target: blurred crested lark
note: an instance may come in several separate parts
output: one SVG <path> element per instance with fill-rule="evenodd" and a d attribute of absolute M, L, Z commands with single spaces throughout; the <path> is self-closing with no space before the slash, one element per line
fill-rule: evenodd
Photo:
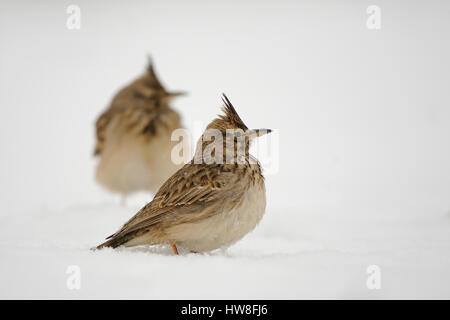
<path fill-rule="evenodd" d="M 184 93 L 179 92 L 168 92 L 162 85 L 156 75 L 150 60 L 146 73 L 118 92 L 113 99 L 109 107 L 98 119 L 96 123 L 96 133 L 97 141 L 94 154 L 100 157 L 96 172 L 96 180 L 110 191 L 120 193 L 124 196 L 135 191 L 144 190 L 156 191 L 166 179 L 183 165 L 174 165 L 170 157 L 171 151 L 176 142 L 171 141 L 172 131 L 182 127 L 179 114 L 168 105 L 171 99 Z"/>
<path fill-rule="evenodd" d="M 97 248 L 110 247 L 164 244 L 170 244 L 174 254 L 178 254 L 177 246 L 196 252 L 210 251 L 219 248 L 226 248 L 239 240 L 256 227 L 264 214 L 266 205 L 264 178 L 258 160 L 249 154 L 250 141 L 255 138 L 272 131 L 268 129 L 251 130 L 247 128 L 226 96 L 223 95 L 224 113 L 210 123 L 197 144 L 196 153 L 191 162 L 185 165 L 167 180 L 159 190 L 152 201 L 145 206 L 120 229 Z M 212 139 L 206 134 L 209 129 L 218 131 L 232 143 L 220 143 L 220 148 L 214 149 L 210 157 L 202 155 L 211 143 Z M 224 160 L 211 162 L 211 157 Z M 233 156 L 227 158 L 228 153 Z"/>

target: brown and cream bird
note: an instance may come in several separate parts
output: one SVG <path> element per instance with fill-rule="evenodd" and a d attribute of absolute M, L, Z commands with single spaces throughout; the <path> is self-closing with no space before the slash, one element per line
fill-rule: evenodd
<path fill-rule="evenodd" d="M 178 254 L 178 247 L 194 252 L 203 252 L 227 247 L 238 241 L 255 228 L 265 213 L 266 202 L 265 185 L 259 162 L 249 152 L 250 142 L 257 137 L 272 131 L 268 129 L 251 130 L 247 128 L 228 99 L 223 95 L 224 106 L 223 110 L 224 114 L 213 120 L 207 127 L 197 144 L 195 154 L 191 162 L 186 164 L 163 184 L 152 201 L 145 206 L 118 231 L 109 237 L 107 241 L 97 247 L 99 249 L 106 247 L 170 244 L 174 253 Z"/>
<path fill-rule="evenodd" d="M 96 135 L 97 141 L 94 154 L 100 158 L 96 170 L 96 178 L 99 183 L 110 191 L 119 193 L 124 197 L 133 192 L 143 190 L 156 191 L 165 181 L 184 164 L 174 164 L 171 160 L 171 151 L 176 142 L 171 141 L 172 131 L 182 127 L 180 115 L 170 107 L 169 103 L 173 98 L 185 94 L 181 92 L 169 92 L 163 87 L 156 74 L 150 60 L 148 67 L 144 75 L 140 77 L 119 91 L 114 97 L 108 109 L 102 113 L 96 122 Z"/>

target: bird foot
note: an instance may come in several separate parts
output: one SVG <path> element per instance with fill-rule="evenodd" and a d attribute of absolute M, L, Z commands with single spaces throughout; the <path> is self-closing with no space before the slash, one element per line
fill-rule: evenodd
<path fill-rule="evenodd" d="M 178 250 L 176 246 L 175 242 L 170 242 L 170 245 L 174 254 L 175 255 L 179 255 Z"/>

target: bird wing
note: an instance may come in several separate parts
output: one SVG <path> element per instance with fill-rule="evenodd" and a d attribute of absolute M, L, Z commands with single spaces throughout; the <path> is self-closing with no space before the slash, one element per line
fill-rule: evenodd
<path fill-rule="evenodd" d="M 215 213 L 203 209 L 214 202 L 225 197 L 233 197 L 239 193 L 236 187 L 236 178 L 233 172 L 219 165 L 215 164 L 207 166 L 189 163 L 178 171 L 163 185 L 150 203 L 145 206 L 118 231 L 106 239 L 125 236 L 140 230 L 145 230 L 157 225 L 170 225 L 181 223 L 193 222 L 199 219 L 205 218 L 206 215 Z"/>
<path fill-rule="evenodd" d="M 112 118 L 113 114 L 112 110 L 108 108 L 108 110 L 101 114 L 97 120 L 96 123 L 96 146 L 94 151 L 94 155 L 96 156 L 101 154 L 103 149 L 103 145 L 106 139 L 106 135 L 105 133 L 108 126 Z"/>
<path fill-rule="evenodd" d="M 96 122 L 96 135 L 97 141 L 94 155 L 99 155 L 103 152 L 103 147 L 106 141 L 106 132 L 111 123 L 119 124 L 121 130 L 125 132 L 132 131 L 139 133 L 154 135 L 156 133 L 156 129 L 154 121 L 159 115 L 156 111 L 155 106 L 155 102 L 135 95 L 134 98 L 119 96 L 114 99 L 110 107 L 102 114 L 100 116 Z"/>

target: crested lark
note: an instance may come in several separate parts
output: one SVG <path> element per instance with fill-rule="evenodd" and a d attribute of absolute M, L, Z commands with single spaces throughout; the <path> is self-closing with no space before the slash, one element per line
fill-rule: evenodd
<path fill-rule="evenodd" d="M 249 154 L 250 142 L 255 138 L 272 131 L 268 129 L 249 130 L 243 122 L 230 102 L 224 94 L 224 113 L 210 123 L 197 144 L 195 155 L 191 162 L 185 165 L 167 180 L 159 190 L 152 201 L 145 206 L 120 229 L 97 248 L 110 247 L 164 244 L 170 244 L 174 254 L 178 254 L 177 246 L 196 252 L 210 251 L 219 248 L 226 248 L 239 240 L 256 227 L 264 214 L 266 204 L 264 179 L 259 162 Z"/>
<path fill-rule="evenodd" d="M 177 143 L 171 141 L 172 130 L 182 127 L 179 114 L 168 105 L 171 99 L 184 93 L 179 92 L 168 92 L 162 85 L 155 74 L 151 60 L 149 65 L 145 74 L 122 89 L 116 94 L 107 110 L 101 114 L 96 123 L 96 132 L 97 142 L 94 155 L 101 157 L 96 170 L 96 178 L 99 183 L 111 191 L 119 193 L 124 197 L 132 192 L 142 190 L 156 191 L 164 181 L 184 164 L 175 165 L 170 158 L 172 148 Z"/>

